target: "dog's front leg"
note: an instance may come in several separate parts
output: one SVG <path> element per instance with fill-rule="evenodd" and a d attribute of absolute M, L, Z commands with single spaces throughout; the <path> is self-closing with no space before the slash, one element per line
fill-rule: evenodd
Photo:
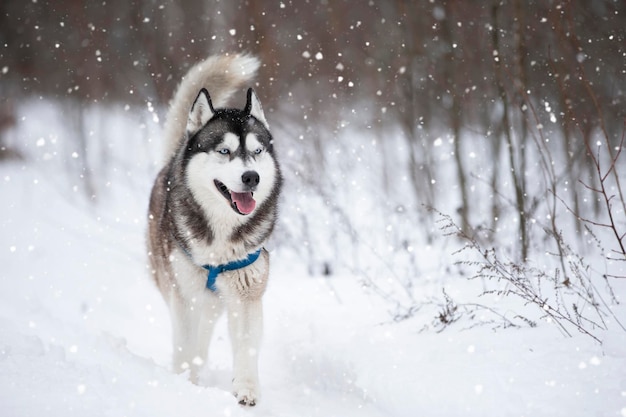
<path fill-rule="evenodd" d="M 258 359 L 263 321 L 263 316 L 261 297 L 252 299 L 240 298 L 233 300 L 228 310 L 229 329 L 233 351 L 233 370 L 234 374 L 233 385 L 234 394 L 242 405 L 255 406 L 259 396 Z"/>
<path fill-rule="evenodd" d="M 200 370 L 207 357 L 208 347 L 214 325 L 220 313 L 219 305 L 211 303 L 199 303 L 186 301 L 179 297 L 174 297 L 170 304 L 172 319 L 173 341 L 173 367 L 175 372 L 182 373 L 188 370 L 190 371 L 189 377 L 192 382 L 197 384 Z"/>

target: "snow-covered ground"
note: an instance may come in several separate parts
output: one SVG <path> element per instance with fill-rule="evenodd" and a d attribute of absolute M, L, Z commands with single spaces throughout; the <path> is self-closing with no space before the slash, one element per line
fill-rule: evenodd
<path fill-rule="evenodd" d="M 278 246 L 273 249 L 272 274 L 265 300 L 265 333 L 260 361 L 262 399 L 255 408 L 241 408 L 230 392 L 231 369 L 229 340 L 223 320 L 214 337 L 209 360 L 198 387 L 170 371 L 170 326 L 166 308 L 146 271 L 143 239 L 149 180 L 123 182 L 131 170 L 133 157 L 118 152 L 117 157 L 128 157 L 125 163 L 112 159 L 120 167 L 107 192 L 94 205 L 60 185 L 63 181 L 46 160 L 54 160 L 57 152 L 26 162 L 0 164 L 0 416 L 277 416 L 626 416 L 626 333 L 618 329 L 601 333 L 602 346 L 580 333 L 566 338 L 552 325 L 542 322 L 535 328 L 492 329 L 488 326 L 452 326 L 439 333 L 420 329 L 433 317 L 420 317 L 393 323 L 381 298 L 364 291 L 359 277 L 345 273 L 329 277 L 312 277 L 294 251 Z M 447 277 L 446 290 L 462 298 L 468 281 L 460 277 Z M 42 143 L 35 133 L 29 146 L 50 146 L 50 136 Z M 613 312 L 625 322 L 624 297 Z M 425 265 L 449 254 L 429 253 Z M 61 149 L 74 158 L 81 159 L 69 149 Z"/>

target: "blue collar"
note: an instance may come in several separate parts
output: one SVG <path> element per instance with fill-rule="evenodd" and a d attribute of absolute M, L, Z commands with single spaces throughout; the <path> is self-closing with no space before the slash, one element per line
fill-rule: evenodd
<path fill-rule="evenodd" d="M 217 292 L 216 281 L 217 277 L 221 272 L 232 271 L 244 268 L 250 265 L 256 261 L 260 255 L 262 249 L 258 249 L 257 251 L 249 254 L 245 259 L 234 261 L 228 263 L 215 266 L 209 265 L 201 265 L 202 268 L 208 271 L 206 288 L 213 292 Z M 190 252 L 174 237 L 174 240 L 178 246 L 190 259 L 193 263 L 193 258 Z"/>
<path fill-rule="evenodd" d="M 244 268 L 250 265 L 256 261 L 260 255 L 261 249 L 248 255 L 245 259 L 234 261 L 228 263 L 215 266 L 209 265 L 202 265 L 202 269 L 203 268 L 208 271 L 207 281 L 206 288 L 213 292 L 217 292 L 216 281 L 217 277 L 220 273 L 228 271 L 232 271 Z"/>

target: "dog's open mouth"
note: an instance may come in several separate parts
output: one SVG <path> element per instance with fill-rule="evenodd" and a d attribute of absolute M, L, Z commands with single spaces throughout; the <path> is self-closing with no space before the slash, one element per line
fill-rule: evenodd
<path fill-rule="evenodd" d="M 227 186 L 218 180 L 214 180 L 215 185 L 221 193 L 229 202 L 234 211 L 242 215 L 248 215 L 255 209 L 256 203 L 253 197 L 253 193 L 249 192 L 239 193 L 229 190 Z"/>

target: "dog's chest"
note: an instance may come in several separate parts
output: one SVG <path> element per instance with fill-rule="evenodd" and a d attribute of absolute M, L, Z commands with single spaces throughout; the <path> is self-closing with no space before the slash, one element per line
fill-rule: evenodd
<path fill-rule="evenodd" d="M 227 222 L 214 222 L 204 225 L 207 229 L 206 231 L 191 230 L 184 222 L 180 226 L 183 236 L 187 237 L 187 246 L 190 254 L 196 264 L 207 265 L 217 265 L 226 263 L 236 259 L 240 259 L 245 258 L 248 254 L 249 249 L 244 245 L 245 239 L 236 239 L 236 232 L 238 224 L 230 224 Z"/>

